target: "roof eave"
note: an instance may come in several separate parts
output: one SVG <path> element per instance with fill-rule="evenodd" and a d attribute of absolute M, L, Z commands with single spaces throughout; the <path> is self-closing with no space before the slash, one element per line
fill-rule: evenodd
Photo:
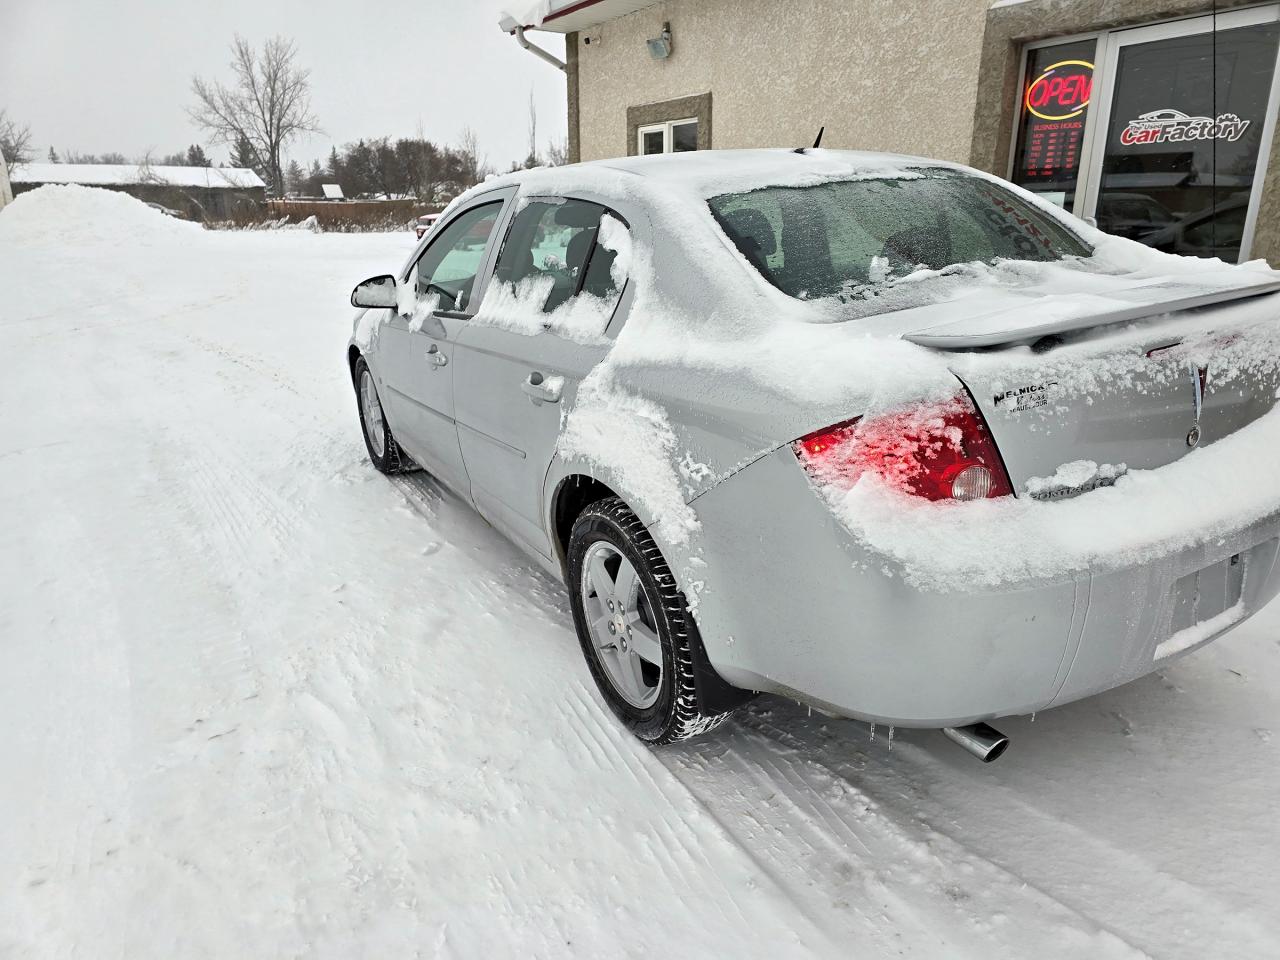
<path fill-rule="evenodd" d="M 547 13 L 540 23 L 527 23 L 523 25 L 526 30 L 538 30 L 565 34 L 596 26 L 625 16 L 656 4 L 660 0 L 575 0 Z M 507 32 L 513 32 L 517 21 L 505 16 L 499 24 Z"/>

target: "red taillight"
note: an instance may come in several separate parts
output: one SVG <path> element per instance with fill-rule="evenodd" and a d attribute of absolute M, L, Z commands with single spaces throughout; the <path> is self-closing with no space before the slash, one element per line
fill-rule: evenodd
<path fill-rule="evenodd" d="M 983 419 L 966 396 L 960 396 L 946 403 L 925 405 L 878 417 L 856 419 L 813 433 L 795 442 L 796 453 L 808 471 L 819 481 L 849 488 L 866 472 L 871 470 L 896 489 L 932 500 L 969 500 L 993 498 L 1012 494 L 1012 488 L 998 450 Z"/>

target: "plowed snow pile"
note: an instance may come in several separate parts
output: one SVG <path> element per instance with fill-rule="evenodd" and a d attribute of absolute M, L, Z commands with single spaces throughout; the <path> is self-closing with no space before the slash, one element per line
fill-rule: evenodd
<path fill-rule="evenodd" d="M 362 445 L 345 357 L 353 284 L 399 266 L 413 247 L 413 234 L 205 233 L 114 193 L 59 186 L 21 196 L 0 220 L 0 732 L 0 956 L 19 958 L 631 958 L 1166 958 L 1271 957 L 1280 938 L 1280 818 L 1271 815 L 1280 786 L 1280 606 L 1207 649 L 1131 686 L 1004 726 L 1014 745 L 996 766 L 979 765 L 933 732 L 899 731 L 891 753 L 861 725 L 819 719 L 783 700 L 761 699 L 709 741 L 649 751 L 620 729 L 597 694 L 577 646 L 562 585 L 536 571 L 469 510 L 420 474 L 391 481 L 372 470 Z"/>
<path fill-rule="evenodd" d="M 82 244 L 86 242 L 105 242 L 126 245 L 168 243 L 203 235 L 200 225 L 171 217 L 124 193 L 75 185 L 48 185 L 18 196 L 0 218 L 0 242 L 15 244 L 32 243 Z"/>

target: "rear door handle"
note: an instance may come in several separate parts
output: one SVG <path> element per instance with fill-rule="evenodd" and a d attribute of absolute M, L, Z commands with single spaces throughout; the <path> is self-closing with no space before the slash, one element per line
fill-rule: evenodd
<path fill-rule="evenodd" d="M 439 351 L 438 345 L 432 345 L 428 350 L 426 354 L 426 358 L 434 367 L 442 367 L 448 364 L 448 357 Z"/>
<path fill-rule="evenodd" d="M 559 376 L 545 377 L 539 372 L 532 372 L 521 384 L 522 390 L 537 404 L 542 402 L 553 403 L 558 403 L 561 398 L 563 387 L 563 377 Z"/>

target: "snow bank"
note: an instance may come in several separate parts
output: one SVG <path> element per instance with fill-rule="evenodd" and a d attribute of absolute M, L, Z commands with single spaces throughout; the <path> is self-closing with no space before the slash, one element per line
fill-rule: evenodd
<path fill-rule="evenodd" d="M 119 245 L 166 244 L 204 234 L 200 225 L 171 217 L 122 192 L 76 185 L 49 185 L 21 194 L 5 209 L 0 219 L 0 242 L 17 243 L 106 243 Z"/>
<path fill-rule="evenodd" d="M 920 588 L 947 592 L 1011 586 L 1073 575 L 1087 570 L 1102 572 L 1155 562 L 1183 549 L 1229 534 L 1280 512 L 1275 476 L 1280 475 L 1280 408 L 1234 434 L 1156 470 L 1132 470 L 1082 496 L 1055 502 L 1008 498 L 965 503 L 933 502 L 896 491 L 870 471 L 846 491 L 831 483 L 818 487 L 844 526 L 867 548 L 895 562 L 908 582 Z"/>

